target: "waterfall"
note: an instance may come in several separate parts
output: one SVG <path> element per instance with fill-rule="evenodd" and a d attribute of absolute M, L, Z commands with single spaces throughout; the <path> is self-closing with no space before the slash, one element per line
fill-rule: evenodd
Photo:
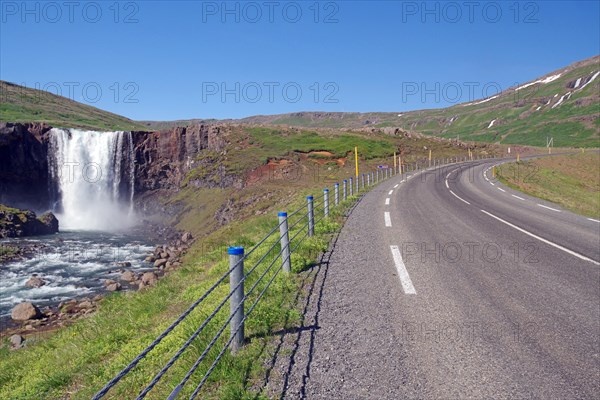
<path fill-rule="evenodd" d="M 133 150 L 133 140 L 131 132 L 101 132 L 54 128 L 50 132 L 48 158 L 50 181 L 50 194 L 53 198 L 54 203 L 53 207 L 62 228 L 70 230 L 116 230 L 126 228 L 134 223 L 133 203 L 135 176 L 135 168 Z"/>

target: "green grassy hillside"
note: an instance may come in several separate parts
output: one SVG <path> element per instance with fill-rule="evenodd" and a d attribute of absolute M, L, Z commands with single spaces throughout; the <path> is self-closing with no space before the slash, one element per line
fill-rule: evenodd
<path fill-rule="evenodd" d="M 145 128 L 142 124 L 112 113 L 59 96 L 44 91 L 28 88 L 4 81 L 0 81 L 0 122 L 41 122 L 58 127 L 69 127 L 102 130 L 144 130 Z"/>
<path fill-rule="evenodd" d="M 395 113 L 340 113 L 306 112 L 269 116 L 257 116 L 244 119 L 240 122 L 297 126 L 334 128 L 395 127 L 408 131 L 450 138 L 497 143 L 545 146 L 547 136 L 553 137 L 555 147 L 600 147 L 600 55 L 550 73 L 533 81 L 504 91 L 496 97 L 456 105 L 448 108 Z"/>
<path fill-rule="evenodd" d="M 502 182 L 515 189 L 558 204 L 574 212 L 598 219 L 600 215 L 600 154 L 591 152 L 542 158 L 527 161 L 517 162 L 501 165 L 497 170 L 497 176 Z"/>

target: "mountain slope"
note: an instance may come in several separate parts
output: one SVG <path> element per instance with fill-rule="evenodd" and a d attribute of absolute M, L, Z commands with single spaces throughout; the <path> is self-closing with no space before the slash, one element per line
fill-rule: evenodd
<path fill-rule="evenodd" d="M 278 124 L 306 127 L 352 128 L 367 127 L 395 127 L 409 131 L 451 138 L 457 137 L 466 140 L 545 146 L 547 136 L 553 137 L 555 147 L 600 147 L 600 55 L 589 59 L 578 62 L 520 86 L 509 88 L 498 95 L 485 99 L 456 105 L 448 108 L 413 111 L 404 113 L 342 113 L 306 112 L 267 116 L 254 116 L 238 121 L 245 123 Z"/>
<path fill-rule="evenodd" d="M 0 81 L 0 122 L 43 122 L 53 126 L 71 127 L 104 130 L 141 130 L 145 129 L 143 125 L 121 116 L 44 91 L 29 88 L 4 81 Z"/>
<path fill-rule="evenodd" d="M 211 122 L 293 126 L 307 128 L 398 128 L 405 131 L 466 140 L 511 144 L 545 146 L 548 137 L 552 137 L 554 147 L 600 147 L 600 56 L 596 56 L 571 65 L 519 86 L 510 88 L 495 96 L 446 108 L 413 111 L 400 113 L 380 112 L 365 113 L 303 112 L 275 115 L 254 116 L 238 120 L 210 120 L 201 122 Z M 45 122 L 53 126 L 63 126 L 105 130 L 157 130 L 189 125 L 201 120 L 177 121 L 135 121 L 49 93 L 0 81 L 0 121 L 13 122 Z"/>

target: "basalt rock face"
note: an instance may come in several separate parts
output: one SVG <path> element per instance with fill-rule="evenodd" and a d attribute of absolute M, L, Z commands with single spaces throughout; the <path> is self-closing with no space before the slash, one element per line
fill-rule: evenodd
<path fill-rule="evenodd" d="M 44 124 L 26 124 L 0 123 L 0 203 L 28 209 L 43 210 L 48 209 L 49 198 L 48 187 L 48 162 L 47 158 L 48 144 L 48 131 L 52 128 Z"/>
<path fill-rule="evenodd" d="M 53 234 L 59 231 L 59 223 L 55 216 L 51 213 L 46 213 L 38 218 L 34 212 L 27 210 L 12 209 L 0 205 L 0 238 L 16 237 Z"/>
<path fill-rule="evenodd" d="M 136 193 L 140 193 L 150 190 L 178 188 L 189 170 L 194 167 L 196 158 L 201 151 L 205 150 L 222 151 L 224 147 L 224 141 L 222 137 L 223 127 L 207 125 L 196 125 L 188 127 L 180 127 L 158 132 L 133 132 L 136 162 L 136 181 L 135 185 Z"/>

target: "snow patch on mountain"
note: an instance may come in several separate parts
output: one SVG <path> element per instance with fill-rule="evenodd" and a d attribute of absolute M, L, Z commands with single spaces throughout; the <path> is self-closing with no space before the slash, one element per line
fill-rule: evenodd
<path fill-rule="evenodd" d="M 593 82 L 598 76 L 599 74 L 600 76 L 600 71 L 597 71 L 588 82 L 587 82 L 578 89 L 578 91 L 579 91 L 583 90 L 586 86 Z"/>
<path fill-rule="evenodd" d="M 557 103 L 556 103 L 552 106 L 552 110 L 553 109 L 560 105 L 563 101 L 563 100 L 568 99 L 571 97 L 571 92 L 569 92 L 562 96 L 561 96 Z"/>
<path fill-rule="evenodd" d="M 535 84 L 542 83 L 546 84 L 551 82 L 559 78 L 560 78 L 561 74 L 556 74 L 558 75 L 554 75 L 526 84 L 525 84 L 516 88 L 515 91 L 518 91 L 527 87 L 531 86 Z"/>

